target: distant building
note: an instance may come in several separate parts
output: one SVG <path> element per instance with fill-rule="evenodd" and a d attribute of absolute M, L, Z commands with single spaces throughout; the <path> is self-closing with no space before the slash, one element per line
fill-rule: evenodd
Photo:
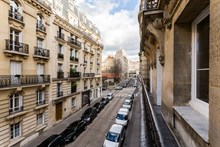
<path fill-rule="evenodd" d="M 117 51 L 115 55 L 115 58 L 120 60 L 122 65 L 122 73 L 121 78 L 124 79 L 128 78 L 128 60 L 123 51 L 123 49 L 121 49 Z"/>
<path fill-rule="evenodd" d="M 139 73 L 139 66 L 140 62 L 138 61 L 129 61 L 128 64 L 128 71 L 129 77 L 133 77 L 138 75 Z"/>
<path fill-rule="evenodd" d="M 112 71 L 112 69 L 114 65 L 114 59 L 116 59 L 112 56 L 108 56 L 102 63 L 102 75 L 104 82 L 105 80 L 108 81 L 114 81 L 115 75 Z"/>

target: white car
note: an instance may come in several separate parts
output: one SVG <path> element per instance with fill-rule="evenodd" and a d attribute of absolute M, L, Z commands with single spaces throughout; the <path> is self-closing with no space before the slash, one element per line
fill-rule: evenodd
<path fill-rule="evenodd" d="M 128 110 L 127 112 L 125 111 L 120 111 L 120 109 L 118 113 L 117 113 L 115 122 L 116 124 L 120 124 L 126 127 L 128 123 Z"/>
<path fill-rule="evenodd" d="M 106 135 L 105 141 L 104 142 L 103 147 L 121 147 L 122 145 L 123 139 L 124 141 L 125 131 L 124 126 L 117 124 L 113 124 L 110 129 Z"/>
<path fill-rule="evenodd" d="M 107 97 L 109 100 L 113 99 L 114 95 L 113 97 L 113 93 L 109 93 L 108 92 Z"/>
<path fill-rule="evenodd" d="M 119 111 L 124 112 L 125 112 L 129 113 L 129 109 L 125 108 L 120 108 Z"/>
<path fill-rule="evenodd" d="M 127 109 L 131 110 L 132 101 L 127 99 L 126 98 L 122 106 L 123 108 L 127 108 Z"/>

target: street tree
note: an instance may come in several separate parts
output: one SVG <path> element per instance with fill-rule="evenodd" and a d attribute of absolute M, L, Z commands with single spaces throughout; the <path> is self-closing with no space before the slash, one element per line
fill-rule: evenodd
<path fill-rule="evenodd" d="M 120 60 L 121 59 L 114 59 L 113 63 L 112 72 L 114 75 L 114 81 L 119 82 L 121 78 L 122 72 L 122 64 Z"/>

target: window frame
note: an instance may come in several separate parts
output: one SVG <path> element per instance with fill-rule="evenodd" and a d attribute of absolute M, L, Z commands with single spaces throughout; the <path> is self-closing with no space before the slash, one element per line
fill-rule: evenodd
<path fill-rule="evenodd" d="M 19 121 L 18 123 L 10 124 L 10 139 L 13 140 L 21 136 L 21 124 Z M 15 125 L 18 124 L 19 128 L 19 132 L 18 136 L 15 136 Z"/>
<path fill-rule="evenodd" d="M 9 98 L 9 111 L 13 112 L 11 113 L 19 112 L 20 107 L 24 106 L 23 105 L 23 99 L 22 95 L 21 95 L 18 93 L 14 93 L 10 95 Z M 15 106 L 15 102 L 16 100 L 14 99 L 18 99 L 18 106 Z M 19 108 L 17 111 L 14 109 Z M 11 108 L 11 104 L 12 102 L 12 106 Z M 19 96 L 14 96 L 17 95 Z"/>
<path fill-rule="evenodd" d="M 77 100 L 76 100 L 76 97 L 74 97 L 71 99 L 71 106 L 73 108 L 77 107 Z M 73 103 L 74 102 L 74 103 Z M 74 105 L 73 105 L 74 104 Z"/>
<path fill-rule="evenodd" d="M 37 103 L 38 105 L 43 104 L 44 104 L 45 98 L 45 92 L 42 90 L 38 90 L 37 93 Z M 42 95 L 42 99 L 40 101 L 40 93 Z"/>
<path fill-rule="evenodd" d="M 37 126 L 44 125 L 45 123 L 45 116 L 44 112 L 42 113 L 37 114 Z M 40 125 L 39 121 L 39 118 L 43 119 L 42 120 L 41 122 L 42 122 Z M 40 115 L 42 117 L 39 117 Z"/>
<path fill-rule="evenodd" d="M 210 15 L 209 7 L 205 8 L 200 14 L 200 15 L 197 16 L 192 23 L 192 59 L 192 67 L 191 71 L 192 69 L 191 77 L 192 75 L 191 82 L 191 98 L 190 103 L 189 101 L 190 106 L 203 115 L 207 118 L 209 118 L 209 104 L 197 98 L 196 97 L 196 79 L 197 79 L 196 75 L 196 71 L 197 55 L 197 25 L 203 20 Z"/>

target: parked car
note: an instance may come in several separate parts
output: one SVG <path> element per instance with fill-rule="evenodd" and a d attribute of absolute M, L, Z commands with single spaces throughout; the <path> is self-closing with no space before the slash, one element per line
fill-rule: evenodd
<path fill-rule="evenodd" d="M 93 108 L 96 108 L 97 112 L 99 112 L 103 109 L 105 105 L 99 102 L 95 103 L 93 106 Z"/>
<path fill-rule="evenodd" d="M 120 90 L 124 89 L 120 86 L 118 86 L 114 88 L 116 89 L 114 90 Z"/>
<path fill-rule="evenodd" d="M 128 123 L 128 113 L 129 115 L 128 111 L 123 111 L 125 110 L 121 111 L 119 110 L 116 116 L 116 118 L 115 123 L 118 124 L 122 125 L 126 127 Z"/>
<path fill-rule="evenodd" d="M 53 135 L 52 135 L 45 140 L 40 144 L 36 147 L 64 147 L 65 145 L 65 140 L 64 139 L 61 135 L 55 134 Z"/>
<path fill-rule="evenodd" d="M 113 93 L 109 93 L 108 92 L 107 97 L 109 100 L 113 99 L 114 95 L 113 97 Z"/>
<path fill-rule="evenodd" d="M 106 97 L 104 97 L 100 100 L 100 104 L 101 103 L 105 105 L 109 103 L 109 99 Z"/>
<path fill-rule="evenodd" d="M 63 137 L 64 137 L 65 142 L 70 142 L 74 141 L 77 137 L 78 136 L 86 129 L 86 122 L 84 121 L 79 120 L 75 121 L 66 128 L 60 135 Z"/>
<path fill-rule="evenodd" d="M 129 113 L 129 109 L 125 108 L 124 109 L 123 107 L 118 110 L 120 111 Z"/>
<path fill-rule="evenodd" d="M 131 110 L 132 104 L 131 100 L 128 100 L 126 98 L 122 106 L 123 108 L 127 108 L 127 109 Z"/>
<path fill-rule="evenodd" d="M 131 98 L 134 99 L 134 94 L 135 93 L 131 92 L 127 95 L 129 96 L 133 97 Z"/>
<path fill-rule="evenodd" d="M 133 103 L 133 99 L 132 96 L 129 95 L 125 97 L 125 100 L 130 100 L 131 102 L 132 103 Z"/>
<path fill-rule="evenodd" d="M 95 118 L 97 116 L 97 112 L 96 108 L 93 108 L 91 107 L 86 110 L 84 112 L 81 118 L 81 120 L 86 122 L 86 124 L 90 124 Z"/>
<path fill-rule="evenodd" d="M 125 131 L 124 126 L 117 124 L 113 124 L 110 129 L 106 135 L 105 142 L 104 140 L 103 147 L 121 147 L 124 139 L 125 133 Z"/>

